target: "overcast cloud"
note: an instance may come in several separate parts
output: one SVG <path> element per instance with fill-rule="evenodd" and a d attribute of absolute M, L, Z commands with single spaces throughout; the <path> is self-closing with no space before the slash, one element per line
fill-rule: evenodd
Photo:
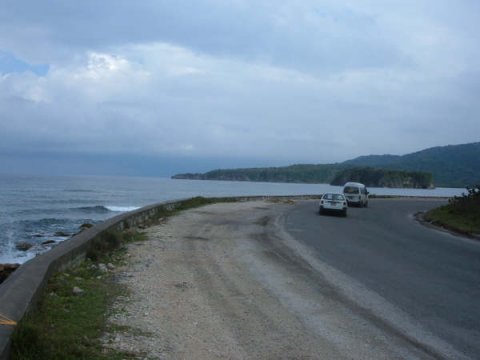
<path fill-rule="evenodd" d="M 206 0 L 194 1 L 129 1 L 125 0 L 53 1 L 0 0 L 0 164 L 3 172 L 14 170 L 15 158 L 22 159 L 24 166 L 39 159 L 72 158 L 157 158 L 170 171 L 208 170 L 216 164 L 249 166 L 336 162 L 367 154 L 403 154 L 434 146 L 479 141 L 480 127 L 480 46 L 480 4 L 477 0 L 329 1 Z M 178 157 L 180 166 L 172 165 Z"/>

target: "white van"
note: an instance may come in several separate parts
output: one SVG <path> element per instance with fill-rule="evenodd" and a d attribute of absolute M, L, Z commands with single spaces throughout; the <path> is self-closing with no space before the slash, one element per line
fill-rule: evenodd
<path fill-rule="evenodd" d="M 343 192 L 349 205 L 356 205 L 360 207 L 368 207 L 368 196 L 369 192 L 364 184 L 355 182 L 348 182 L 344 185 Z"/>

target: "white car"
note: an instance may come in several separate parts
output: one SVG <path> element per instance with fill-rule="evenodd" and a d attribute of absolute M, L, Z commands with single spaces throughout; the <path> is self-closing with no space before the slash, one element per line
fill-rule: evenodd
<path fill-rule="evenodd" d="M 323 214 L 327 212 L 335 212 L 347 217 L 347 210 L 348 206 L 347 201 L 344 195 L 340 193 L 325 193 L 321 198 L 319 206 L 319 214 Z"/>

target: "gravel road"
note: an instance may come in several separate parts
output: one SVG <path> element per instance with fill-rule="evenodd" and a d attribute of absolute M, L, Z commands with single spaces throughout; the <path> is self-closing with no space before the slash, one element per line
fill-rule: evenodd
<path fill-rule="evenodd" d="M 126 265 L 116 269 L 118 280 L 130 289 L 129 296 L 119 299 L 109 320 L 120 329 L 105 341 L 107 346 L 130 351 L 141 359 L 418 359 L 459 358 L 449 346 L 425 331 L 377 296 L 366 291 L 348 277 L 316 259 L 310 250 L 299 243 L 283 230 L 284 213 L 294 204 L 277 202 L 251 201 L 238 203 L 216 204 L 186 211 L 146 230 L 148 241 L 129 245 Z M 385 320 L 391 311 L 403 324 L 400 329 Z"/>

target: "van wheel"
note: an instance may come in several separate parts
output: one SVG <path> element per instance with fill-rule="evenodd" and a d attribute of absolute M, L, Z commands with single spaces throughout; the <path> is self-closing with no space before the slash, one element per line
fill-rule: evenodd
<path fill-rule="evenodd" d="M 359 207 L 362 208 L 364 207 L 364 203 L 362 202 L 363 201 L 359 202 Z"/>
<path fill-rule="evenodd" d="M 366 204 L 364 205 L 366 209 L 368 206 L 368 201 L 364 203 Z"/>
<path fill-rule="evenodd" d="M 344 217 L 348 216 L 347 215 L 347 210 L 345 210 L 347 209 L 343 210 L 342 215 Z"/>

